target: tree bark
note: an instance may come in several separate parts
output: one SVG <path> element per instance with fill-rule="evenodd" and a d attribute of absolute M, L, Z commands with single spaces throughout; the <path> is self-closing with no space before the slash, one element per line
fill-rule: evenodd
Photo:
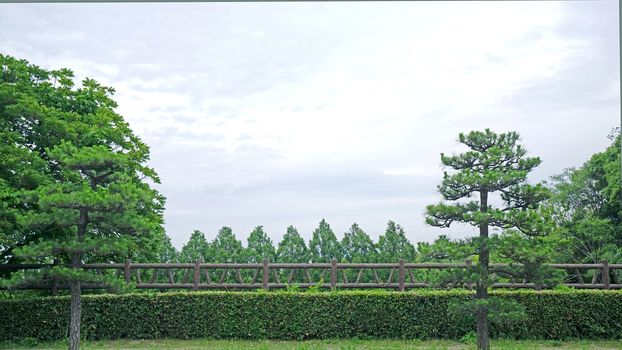
<path fill-rule="evenodd" d="M 487 288 L 488 288 L 489 268 L 488 226 L 488 222 L 485 221 L 480 224 L 480 245 L 478 269 L 479 269 L 479 276 L 476 291 L 476 297 L 477 305 L 475 313 L 475 317 L 477 326 L 477 346 L 478 350 L 486 350 L 490 349 L 488 325 L 488 308 L 485 303 L 488 297 Z M 488 200 L 488 193 L 485 189 L 480 192 L 480 212 L 486 212 L 488 208 L 487 202 Z"/>
<path fill-rule="evenodd" d="M 71 280 L 70 285 L 71 290 L 70 313 L 69 342 L 69 350 L 78 350 L 80 345 L 81 304 L 81 284 L 79 279 Z M 80 211 L 77 234 L 78 242 L 83 242 L 88 222 L 87 210 L 83 208 Z M 81 268 L 82 262 L 82 252 L 77 251 L 72 253 L 72 268 L 77 270 Z"/>
<path fill-rule="evenodd" d="M 81 310 L 81 286 L 80 281 L 71 281 L 71 293 L 70 316 L 69 343 L 69 350 L 78 350 L 80 345 L 80 332 Z"/>

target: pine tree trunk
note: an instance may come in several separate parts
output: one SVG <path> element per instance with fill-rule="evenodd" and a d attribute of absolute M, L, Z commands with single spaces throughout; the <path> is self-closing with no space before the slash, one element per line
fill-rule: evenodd
<path fill-rule="evenodd" d="M 488 306 L 484 303 L 488 297 L 487 293 L 489 272 L 489 258 L 488 235 L 488 222 L 480 223 L 480 247 L 478 268 L 479 270 L 479 275 L 476 292 L 476 297 L 478 304 L 475 315 L 477 326 L 477 346 L 478 350 L 490 350 L 488 326 Z M 487 202 L 488 198 L 488 192 L 484 190 L 480 192 L 480 212 L 486 212 L 488 208 Z"/>
<path fill-rule="evenodd" d="M 69 350 L 78 350 L 80 345 L 80 332 L 81 310 L 81 286 L 80 281 L 71 281 L 71 292 L 70 315 L 69 340 Z"/>
<path fill-rule="evenodd" d="M 81 285 L 80 280 L 71 280 L 70 285 L 71 290 L 70 313 L 69 342 L 69 350 L 78 350 L 80 345 L 81 304 Z M 80 211 L 77 234 L 77 238 L 78 242 L 83 242 L 88 222 L 88 214 L 86 209 L 82 208 Z M 74 252 L 72 255 L 72 269 L 81 269 L 82 265 L 82 252 Z"/>

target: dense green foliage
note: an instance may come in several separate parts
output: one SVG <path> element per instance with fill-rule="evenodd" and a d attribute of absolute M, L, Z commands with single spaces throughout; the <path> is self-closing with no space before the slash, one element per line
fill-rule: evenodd
<path fill-rule="evenodd" d="M 309 249 L 311 253 L 311 260 L 314 262 L 328 262 L 334 259 L 340 260 L 343 255 L 341 247 L 337 238 L 327 222 L 323 219 L 322 219 L 317 229 L 313 232 L 312 237 L 309 243 Z"/>
<path fill-rule="evenodd" d="M 406 261 L 414 261 L 415 255 L 415 248 L 406 238 L 404 229 L 399 225 L 389 220 L 385 233 L 379 237 L 378 244 L 378 260 L 381 262 L 395 262 L 403 259 Z"/>
<path fill-rule="evenodd" d="M 289 226 L 282 240 L 279 244 L 276 255 L 276 261 L 285 263 L 308 262 L 310 259 L 310 253 L 303 238 L 299 234 L 296 228 L 292 226 Z"/>
<path fill-rule="evenodd" d="M 277 340 L 219 339 L 142 339 L 100 340 L 84 341 L 84 349 L 135 349 L 146 350 L 150 349 L 165 350 L 195 349 L 214 350 L 267 350 L 349 350 L 354 349 L 377 350 L 463 350 L 472 349 L 469 344 L 473 341 L 468 335 L 459 340 L 441 340 L 381 339 L 327 339 L 297 340 Z M 500 339 L 493 341 L 492 348 L 502 350 L 523 350 L 544 349 L 567 350 L 592 350 L 619 349 L 619 341 L 615 340 L 522 340 Z M 33 339 L 28 339 L 16 342 L 0 342 L 0 349 L 48 349 L 64 349 L 67 345 L 62 341 L 53 341 L 39 342 Z"/>
<path fill-rule="evenodd" d="M 0 263 L 29 261 L 52 262 L 50 254 L 36 259 L 33 254 L 26 254 L 21 258 L 15 254 L 18 249 L 40 240 L 59 243 L 71 235 L 75 228 L 67 223 L 75 218 L 67 204 L 75 200 L 84 204 L 87 200 L 92 211 L 130 199 L 127 204 L 131 206 L 139 200 L 146 205 L 132 217 L 115 217 L 119 225 L 149 227 L 149 232 L 133 241 L 140 243 L 123 251 L 122 257 L 131 256 L 135 261 L 156 260 L 164 234 L 161 224 L 164 198 L 147 184 L 145 180 L 159 181 L 155 172 L 145 165 L 149 158 L 149 148 L 132 131 L 122 117 L 113 110 L 118 106 L 112 98 L 115 89 L 103 86 L 91 79 L 85 79 L 79 87 L 75 85 L 73 72 L 67 69 L 47 70 L 9 56 L 0 55 Z M 101 261 L 94 253 L 84 257 L 86 261 Z M 69 262 L 68 254 L 59 254 L 59 263 Z M 98 221 L 97 216 L 106 211 L 101 211 L 93 216 L 93 221 Z M 91 188 L 82 187 L 88 179 Z M 113 231 L 112 227 L 106 227 L 107 232 Z"/>
<path fill-rule="evenodd" d="M 84 80 L 81 87 L 74 87 L 72 71 L 67 70 L 47 71 L 23 61 L 0 55 L 1 74 L 0 79 L 0 133 L 3 137 L 0 148 L 8 154 L 7 162 L 0 165 L 0 221 L 0 256 L 4 261 L 19 260 L 27 262 L 56 262 L 55 266 L 37 271 L 17 272 L 0 285 L 18 286 L 52 278 L 71 285 L 70 349 L 78 349 L 80 336 L 80 302 L 82 282 L 116 284 L 120 281 L 112 276 L 97 274 L 81 269 L 84 262 L 117 260 L 132 257 L 138 260 L 155 259 L 161 249 L 164 236 L 162 227 L 164 198 L 150 186 L 150 182 L 160 183 L 154 170 L 147 166 L 150 150 L 131 130 L 123 118 L 113 110 L 118 106 L 111 98 L 114 90 L 89 79 Z M 27 176 L 23 177 L 16 170 L 24 171 Z"/>
<path fill-rule="evenodd" d="M 341 246 L 343 254 L 343 261 L 358 263 L 369 262 L 373 262 L 377 261 L 378 255 L 378 249 L 366 232 L 364 231 L 355 223 L 351 227 L 349 231 L 345 233 L 341 242 Z"/>
<path fill-rule="evenodd" d="M 550 185 L 553 191 L 553 196 L 549 202 L 552 209 L 557 226 L 556 234 L 559 242 L 558 248 L 560 252 L 559 260 L 586 263 L 594 263 L 606 259 L 613 263 L 622 263 L 622 211 L 621 184 L 620 141 L 619 128 L 610 135 L 612 143 L 605 151 L 594 154 L 581 168 L 566 169 L 561 175 L 553 177 Z"/>
<path fill-rule="evenodd" d="M 472 329 L 474 323 L 469 317 L 448 313 L 448 304 L 469 300 L 471 293 L 466 291 L 362 292 L 345 292 L 308 293 L 280 292 L 216 292 L 109 295 L 85 296 L 83 302 L 83 334 L 87 339 L 158 338 L 234 338 L 257 339 L 359 338 L 436 338 L 459 339 Z M 492 295 L 507 300 L 517 300 L 526 307 L 527 319 L 514 323 L 491 323 L 491 334 L 495 337 L 523 339 L 622 339 L 622 294 L 618 291 L 522 291 L 518 292 L 497 292 Z M 0 340 L 15 340 L 29 337 L 44 340 L 62 339 L 66 335 L 68 299 L 64 297 L 50 298 L 0 301 Z"/>
<path fill-rule="evenodd" d="M 260 262 L 266 259 L 273 261 L 276 253 L 271 239 L 267 235 L 262 226 L 257 226 L 250 234 L 247 240 L 247 249 L 246 247 L 247 260 L 250 262 Z"/>

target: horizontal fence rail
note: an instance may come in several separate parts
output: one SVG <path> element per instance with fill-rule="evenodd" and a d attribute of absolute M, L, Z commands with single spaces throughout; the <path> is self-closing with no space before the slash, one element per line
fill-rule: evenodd
<path fill-rule="evenodd" d="M 237 290 L 242 289 L 315 288 L 334 289 L 363 289 L 374 288 L 403 290 L 415 288 L 474 288 L 474 281 L 464 277 L 469 273 L 474 273 L 477 265 L 468 260 L 463 263 L 407 263 L 402 260 L 396 263 L 341 263 L 334 260 L 329 263 L 275 263 L 265 260 L 261 263 L 205 263 L 198 261 L 191 263 L 135 263 L 128 260 L 123 263 L 103 263 L 83 264 L 82 268 L 103 276 L 116 276 L 139 289 Z M 544 264 L 543 266 L 563 273 L 561 285 L 576 288 L 601 289 L 622 289 L 620 281 L 621 264 L 610 264 L 604 260 L 595 264 Z M 525 288 L 538 289 L 545 288 L 542 284 L 533 282 L 520 271 L 522 264 L 493 264 L 490 267 L 493 288 Z M 10 272 L 47 269 L 55 265 L 49 264 L 0 264 L 0 271 Z M 66 289 L 69 285 L 51 278 L 45 282 L 20 286 L 19 289 L 49 289 L 55 294 L 58 289 Z M 108 288 L 102 284 L 82 283 L 83 288 L 97 289 Z"/>

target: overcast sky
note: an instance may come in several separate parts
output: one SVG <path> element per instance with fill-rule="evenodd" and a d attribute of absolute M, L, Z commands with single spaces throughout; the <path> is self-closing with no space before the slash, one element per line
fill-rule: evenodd
<path fill-rule="evenodd" d="M 404 226 L 411 241 L 430 241 L 440 234 L 461 238 L 473 231 L 464 225 L 442 230 L 424 226 L 423 207 L 441 199 L 435 188 L 443 175 L 439 154 L 463 151 L 456 141 L 458 133 L 487 127 L 499 132 L 517 130 L 531 155 L 540 156 L 543 162 L 530 179 L 536 182 L 583 162 L 608 145 L 607 134 L 620 123 L 618 4 L 616 0 L 576 2 L 465 2 L 120 4 L 0 4 L 0 51 L 48 68 L 72 68 L 78 77 L 90 77 L 115 88 L 118 110 L 151 148 L 151 163 L 163 180 L 158 189 L 167 197 L 165 229 L 179 249 L 196 228 L 212 239 L 222 225 L 230 226 L 243 241 L 255 225 L 262 225 L 277 243 L 288 225 L 294 225 L 307 240 L 322 217 L 329 222 L 339 238 L 355 221 L 376 240 L 391 219 Z"/>

